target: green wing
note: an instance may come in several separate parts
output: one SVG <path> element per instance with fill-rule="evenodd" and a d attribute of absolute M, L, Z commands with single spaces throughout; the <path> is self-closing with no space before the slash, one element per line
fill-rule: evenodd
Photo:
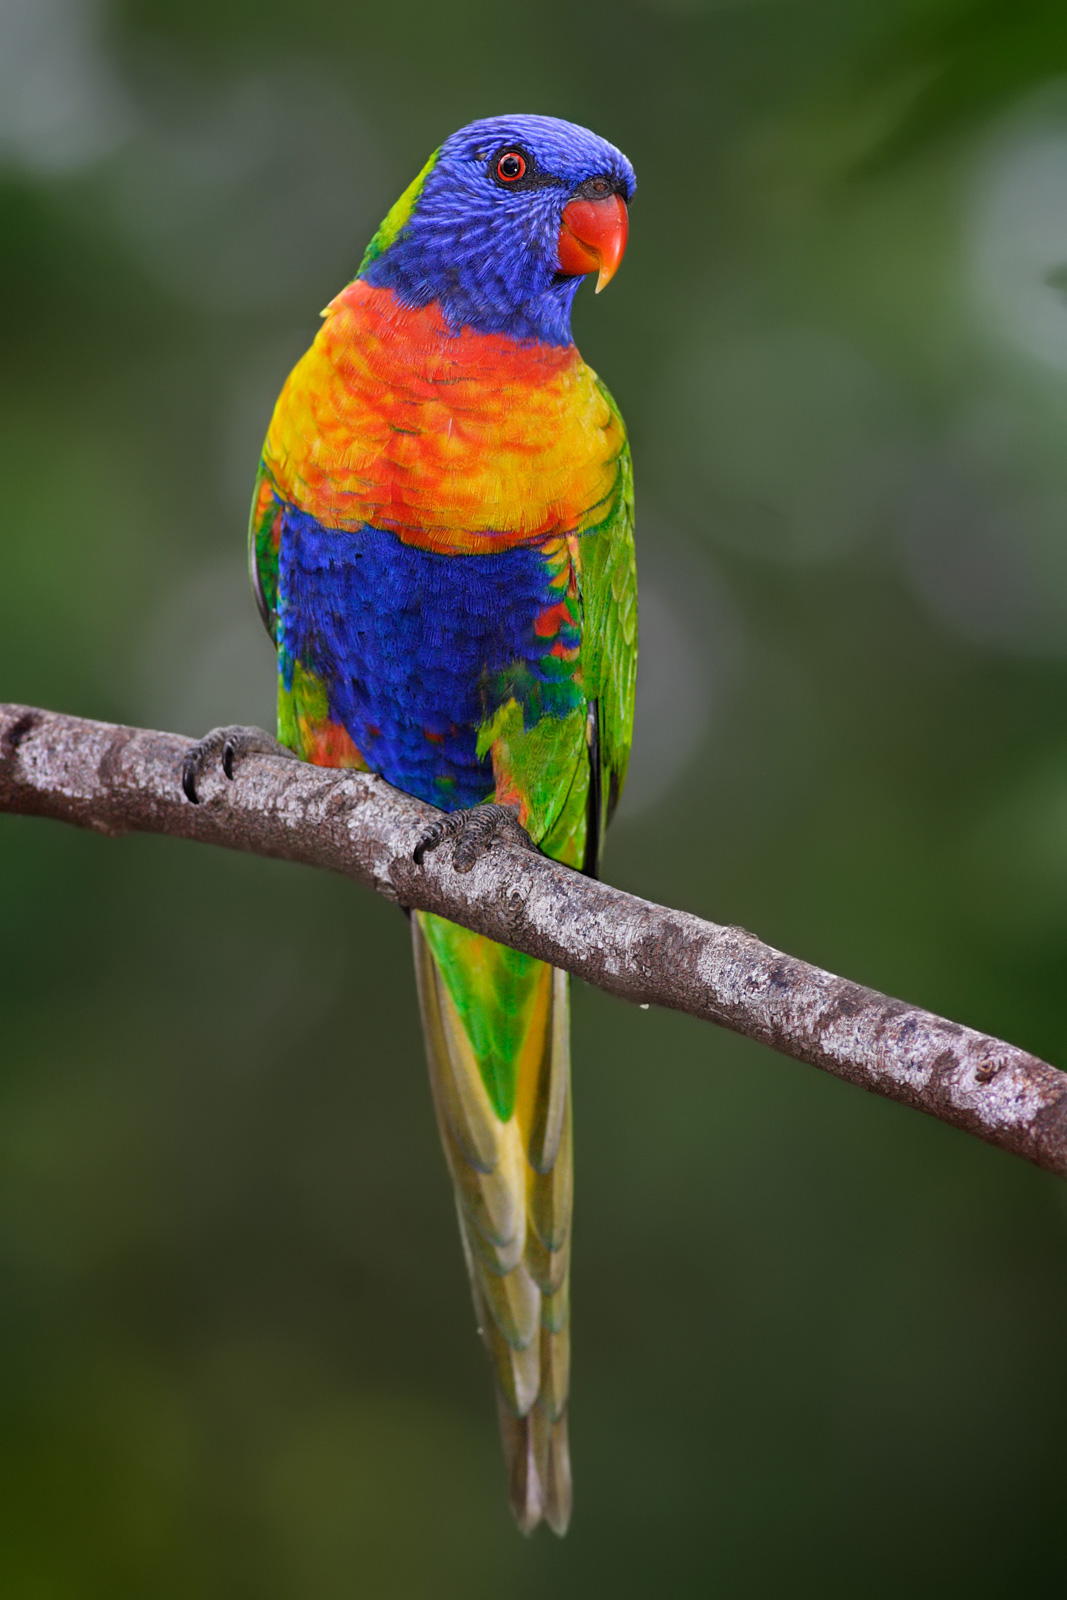
<path fill-rule="evenodd" d="M 250 515 L 248 538 L 249 572 L 253 591 L 263 623 L 272 641 L 276 641 L 276 628 L 281 505 L 274 491 L 274 481 L 265 464 L 261 462 L 255 484 Z"/>
<path fill-rule="evenodd" d="M 596 380 L 623 438 L 609 511 L 602 521 L 579 536 L 576 560 L 563 551 L 563 563 L 573 562 L 580 626 L 580 645 L 567 682 L 556 685 L 558 709 L 544 710 L 528 723 L 525 708 L 513 694 L 500 705 L 479 732 L 479 755 L 492 750 L 498 800 L 518 799 L 524 803 L 524 819 L 532 838 L 547 855 L 592 874 L 597 871 L 604 832 L 621 794 L 631 746 L 637 653 L 637 616 L 632 467 L 621 419 L 608 391 Z"/>
<path fill-rule="evenodd" d="M 608 518 L 582 537 L 581 548 L 581 581 L 583 608 L 581 662 L 586 698 L 597 709 L 590 721 L 590 751 L 594 764 L 590 822 L 595 838 L 585 860 L 594 869 L 598 861 L 605 830 L 615 809 L 624 785 L 632 740 L 637 661 L 637 586 L 634 538 L 634 501 L 632 467 L 628 443 L 620 454 L 616 494 Z M 597 385 L 622 428 L 621 418 L 610 394 L 599 380 Z"/>

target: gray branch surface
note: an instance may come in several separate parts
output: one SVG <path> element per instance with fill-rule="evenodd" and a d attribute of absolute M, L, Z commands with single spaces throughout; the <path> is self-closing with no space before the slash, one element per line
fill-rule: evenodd
<path fill-rule="evenodd" d="M 413 848 L 440 813 L 370 775 L 319 768 L 274 756 L 244 757 L 230 782 L 217 767 L 200 782 L 201 804 L 189 804 L 181 790 L 180 769 L 191 741 L 176 735 L 102 723 L 0 703 L 0 810 L 65 821 L 109 835 L 160 833 L 325 868 L 349 877 L 404 907 L 431 911 L 546 961 L 630 1002 L 667 1007 L 719 1024 L 868 1090 L 927 1112 L 1058 1174 L 1067 1176 L 1067 1075 L 1020 1049 L 789 957 L 738 927 L 721 926 L 598 883 L 531 851 L 499 842 L 465 874 L 454 870 L 448 845 L 415 865 Z"/>

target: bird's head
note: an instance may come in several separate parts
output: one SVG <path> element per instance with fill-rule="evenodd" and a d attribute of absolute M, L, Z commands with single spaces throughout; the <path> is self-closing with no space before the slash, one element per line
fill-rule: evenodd
<path fill-rule="evenodd" d="M 598 292 L 611 279 L 621 260 L 627 239 L 627 206 L 635 191 L 634 169 L 618 149 L 580 126 L 544 116 L 517 115 L 485 119 L 471 124 L 448 138 L 390 212 L 368 248 L 358 275 L 374 286 L 391 288 L 403 304 L 417 308 L 437 300 L 450 326 L 560 345 L 570 343 L 570 309 L 582 276 L 596 271 Z"/>

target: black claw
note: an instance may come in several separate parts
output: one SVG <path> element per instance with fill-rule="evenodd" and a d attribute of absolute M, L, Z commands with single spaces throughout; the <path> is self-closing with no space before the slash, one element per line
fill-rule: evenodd
<path fill-rule="evenodd" d="M 199 798 L 195 790 L 196 764 L 194 756 L 191 752 L 183 759 L 181 782 L 183 791 L 187 799 L 193 804 L 199 804 Z"/>
<path fill-rule="evenodd" d="M 421 865 L 426 854 L 434 850 L 448 838 L 454 838 L 453 869 L 460 873 L 468 873 L 480 857 L 486 853 L 497 839 L 524 848 L 537 849 L 511 807 L 495 803 L 487 803 L 452 813 L 433 825 L 416 845 L 413 855 L 416 864 Z"/>
<path fill-rule="evenodd" d="M 213 730 L 188 750 L 182 763 L 181 784 L 186 798 L 193 804 L 201 803 L 196 788 L 197 780 L 213 759 L 219 758 L 226 778 L 232 781 L 235 775 L 235 765 L 240 756 L 254 753 L 276 754 L 296 759 L 293 752 L 283 747 L 270 735 L 256 727 L 234 726 Z"/>
<path fill-rule="evenodd" d="M 422 865 L 426 854 L 436 849 L 445 836 L 445 828 L 440 824 L 436 824 L 420 839 L 413 852 L 413 859 L 417 865 Z"/>

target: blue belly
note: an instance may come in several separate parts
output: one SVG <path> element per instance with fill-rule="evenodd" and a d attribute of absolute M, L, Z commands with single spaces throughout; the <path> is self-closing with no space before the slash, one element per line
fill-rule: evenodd
<path fill-rule="evenodd" d="M 477 729 L 519 685 L 551 687 L 555 663 L 546 659 L 547 642 L 534 635 L 534 620 L 554 599 L 545 562 L 539 551 L 522 547 L 491 555 L 443 555 L 406 546 L 394 535 L 366 527 L 354 533 L 327 529 L 307 514 L 285 507 L 279 550 L 279 668 L 289 689 L 297 660 L 326 685 L 331 718 L 344 727 L 371 768 L 396 786 L 446 810 L 474 805 L 493 794 L 492 761 L 476 755 Z"/>

